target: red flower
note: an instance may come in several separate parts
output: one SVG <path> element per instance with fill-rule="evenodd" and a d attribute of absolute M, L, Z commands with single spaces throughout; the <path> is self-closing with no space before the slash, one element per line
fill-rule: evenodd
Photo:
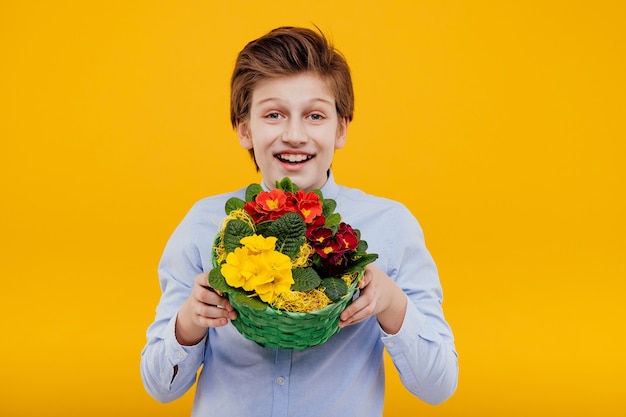
<path fill-rule="evenodd" d="M 303 190 L 297 190 L 293 196 L 295 200 L 295 204 L 299 213 L 303 218 L 306 223 L 311 223 L 314 219 L 322 214 L 322 203 L 316 193 L 312 192 L 307 193 Z"/>
<path fill-rule="evenodd" d="M 315 228 L 307 229 L 306 236 L 311 246 L 322 258 L 326 258 L 336 252 L 340 251 L 342 249 L 335 240 L 331 229 L 323 227 L 319 227 Z"/>
<path fill-rule="evenodd" d="M 264 191 L 258 194 L 255 200 L 258 205 L 266 212 L 272 212 L 281 211 L 284 207 L 287 201 L 286 195 L 283 191 L 278 189 L 274 189 L 273 191 L 267 192 Z"/>
<path fill-rule="evenodd" d="M 271 221 L 277 219 L 287 212 L 292 212 L 296 211 L 293 200 L 287 196 L 285 192 L 279 189 L 274 189 L 269 192 L 263 191 L 257 195 L 254 202 L 249 202 L 245 204 L 244 208 L 257 224 L 263 221 Z"/>
<path fill-rule="evenodd" d="M 354 229 L 347 224 L 342 222 L 339 226 L 335 235 L 331 229 L 324 227 L 315 227 L 307 230 L 306 235 L 309 243 L 319 257 L 321 265 L 331 276 L 342 276 L 350 261 L 351 254 L 356 250 L 359 244 L 359 239 L 357 234 Z"/>
<path fill-rule="evenodd" d="M 315 249 L 322 248 L 326 246 L 328 242 L 332 242 L 333 235 L 332 230 L 324 227 L 317 227 L 315 228 L 311 228 L 307 230 L 306 235 L 310 245 Z"/>
<path fill-rule="evenodd" d="M 336 240 L 341 246 L 343 251 L 350 251 L 354 250 L 358 247 L 359 243 L 359 239 L 356 233 L 352 227 L 347 224 L 342 222 L 336 234 Z"/>
<path fill-rule="evenodd" d="M 322 211 L 323 204 L 319 197 L 316 193 L 299 190 L 294 193 L 286 192 L 279 189 L 274 189 L 269 192 L 264 191 L 258 194 L 253 202 L 247 202 L 243 208 L 253 219 L 256 224 L 265 221 L 272 221 L 277 219 L 286 213 L 291 212 L 295 212 L 299 214 L 308 225 L 316 225 L 323 224 L 325 220 Z"/>
<path fill-rule="evenodd" d="M 256 196 L 254 201 L 245 203 L 244 209 L 252 218 L 256 224 L 267 221 L 273 221 L 290 212 L 298 213 L 303 219 L 307 225 L 306 238 L 314 251 L 312 257 L 317 258 L 314 262 L 331 276 L 342 276 L 350 262 L 352 254 L 357 248 L 359 244 L 358 235 L 352 227 L 345 223 L 340 223 L 337 229 L 324 227 L 326 219 L 323 213 L 323 203 L 317 193 L 298 190 L 293 193 L 274 188 L 271 192 L 263 191 Z"/>
<path fill-rule="evenodd" d="M 330 276 L 340 276 L 344 274 L 349 262 L 349 252 L 334 253 L 330 258 L 323 260 L 322 264 L 327 271 Z"/>
<path fill-rule="evenodd" d="M 314 229 L 322 226 L 326 223 L 326 219 L 324 215 L 318 215 L 307 227 L 310 229 Z"/>

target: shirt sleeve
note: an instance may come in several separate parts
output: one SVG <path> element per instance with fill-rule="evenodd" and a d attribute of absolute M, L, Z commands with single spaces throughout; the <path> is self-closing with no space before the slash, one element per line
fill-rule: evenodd
<path fill-rule="evenodd" d="M 178 343 L 175 334 L 175 324 L 178 310 L 189 296 L 196 275 L 203 272 L 200 252 L 194 241 L 194 235 L 199 226 L 193 220 L 193 216 L 188 214 L 171 236 L 164 250 L 159 266 L 159 276 L 162 293 L 154 321 L 147 330 L 147 343 L 141 353 L 140 371 L 145 388 L 157 401 L 168 402 L 180 397 L 194 384 L 198 370 L 203 362 L 206 346 L 206 337 L 194 346 L 183 346 Z"/>
<path fill-rule="evenodd" d="M 442 291 L 436 266 L 425 245 L 422 229 L 408 209 L 401 207 L 400 212 L 388 217 L 396 224 L 388 229 L 394 231 L 387 244 L 390 249 L 389 262 L 386 266 L 388 275 L 402 288 L 408 298 L 407 309 L 402 327 L 396 335 L 389 335 L 382 331 L 382 340 L 406 388 L 420 399 L 432 404 L 439 404 L 451 396 L 456 389 L 458 378 L 458 362 L 452 332 L 444 317 L 442 306 Z"/>

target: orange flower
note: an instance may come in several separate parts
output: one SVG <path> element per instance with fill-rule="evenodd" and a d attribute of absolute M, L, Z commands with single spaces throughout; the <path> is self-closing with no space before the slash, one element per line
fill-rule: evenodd
<path fill-rule="evenodd" d="M 287 200 L 285 193 L 281 190 L 275 189 L 269 192 L 262 192 L 257 196 L 256 201 L 259 206 L 266 212 L 277 211 L 281 211 L 283 210 Z"/>

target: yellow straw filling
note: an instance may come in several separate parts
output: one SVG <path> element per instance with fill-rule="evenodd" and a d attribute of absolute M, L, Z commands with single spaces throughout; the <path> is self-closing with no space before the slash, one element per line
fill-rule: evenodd
<path fill-rule="evenodd" d="M 292 312 L 297 312 L 306 313 L 324 308 L 332 302 L 322 290 L 316 289 L 306 291 L 288 291 L 279 294 L 269 303 L 271 307 Z"/>
<path fill-rule="evenodd" d="M 331 299 L 325 294 L 323 290 L 317 289 L 306 291 L 288 291 L 276 295 L 269 305 L 274 308 L 294 312 L 308 313 L 314 311 L 324 308 L 333 303 Z M 349 287 L 352 283 L 358 276 L 358 272 L 347 274 L 341 277 Z"/>

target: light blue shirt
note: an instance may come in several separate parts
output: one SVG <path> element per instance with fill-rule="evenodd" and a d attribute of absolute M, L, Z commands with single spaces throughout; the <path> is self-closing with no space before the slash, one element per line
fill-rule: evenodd
<path fill-rule="evenodd" d="M 383 348 L 387 349 L 406 389 L 428 403 L 437 404 L 448 398 L 456 389 L 458 373 L 457 358 L 451 330 L 443 316 L 441 287 L 436 267 L 425 246 L 421 227 L 406 207 L 394 201 L 365 194 L 359 190 L 336 185 L 332 173 L 322 189 L 324 197 L 336 199 L 338 212 L 346 223 L 361 231 L 361 237 L 368 242 L 369 252 L 380 254 L 376 264 L 402 288 L 410 301 L 401 330 L 393 336 L 383 332 L 375 317 L 342 329 L 324 344 L 302 350 L 264 348 L 244 338 L 230 323 L 223 327 L 209 329 L 205 338 L 195 346 L 180 346 L 174 333 L 177 311 L 189 296 L 196 275 L 211 270 L 211 245 L 225 214 L 224 203 L 233 195 L 243 199 L 245 189 L 204 199 L 195 204 L 174 232 L 166 246 L 159 267 L 162 295 L 153 324 L 148 328 L 146 345 L 142 352 L 141 373 L 147 391 L 159 401 L 166 402 L 178 398 L 194 385 L 199 369 L 192 416 L 253 417 L 381 417 L 383 408 L 384 380 Z"/>

